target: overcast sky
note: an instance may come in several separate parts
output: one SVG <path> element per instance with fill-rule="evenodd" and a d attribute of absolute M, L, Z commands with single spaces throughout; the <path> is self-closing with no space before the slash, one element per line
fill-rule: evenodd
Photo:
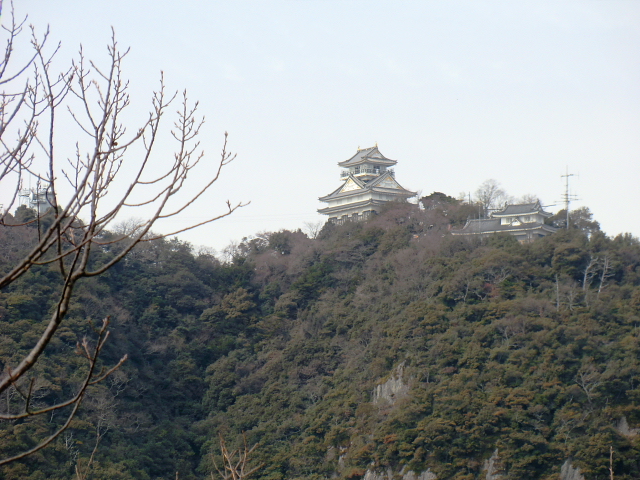
<path fill-rule="evenodd" d="M 214 193 L 185 215 L 184 221 L 196 222 L 223 208 L 224 200 L 252 202 L 229 218 L 179 237 L 221 250 L 228 242 L 262 231 L 303 228 L 303 223 L 320 221 L 318 198 L 339 187 L 339 162 L 376 143 L 385 156 L 398 160 L 395 177 L 404 188 L 428 194 L 437 190 L 453 196 L 475 190 L 485 179 L 495 178 L 510 195 L 537 194 L 552 212 L 560 209 L 565 169 L 574 174 L 570 189 L 579 199 L 571 207 L 588 206 L 609 235 L 628 231 L 640 237 L 640 1 L 467 2 L 310 0 L 302 1 L 24 0 L 15 3 L 40 32 L 49 24 L 52 38 L 62 41 L 58 62 L 72 58 L 81 42 L 89 57 L 103 62 L 113 25 L 121 46 L 132 47 L 124 69 L 132 84 L 133 109 L 143 115 L 162 69 L 172 89 L 187 89 L 191 98 L 198 99 L 206 119 L 202 144 L 213 163 L 226 130 L 237 159 L 225 172 Z M 74 138 L 59 138 L 72 146 Z"/>

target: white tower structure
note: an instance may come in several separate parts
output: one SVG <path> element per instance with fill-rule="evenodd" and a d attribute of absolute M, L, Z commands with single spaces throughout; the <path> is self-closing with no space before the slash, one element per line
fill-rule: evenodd
<path fill-rule="evenodd" d="M 328 195 L 319 198 L 320 201 L 328 203 L 328 207 L 317 210 L 318 212 L 329 216 L 329 221 L 335 223 L 342 223 L 348 220 L 354 220 L 365 219 L 378 212 L 383 204 L 390 201 L 405 200 L 416 195 L 416 193 L 405 189 L 395 180 L 395 171 L 389 167 L 396 165 L 397 161 L 384 157 L 376 146 L 364 149 L 358 149 L 357 153 L 347 160 L 337 164 L 345 169 L 341 173 L 342 185 L 336 190 Z"/>
<path fill-rule="evenodd" d="M 51 206 L 49 185 L 43 186 L 38 181 L 38 186 L 35 188 L 20 188 L 19 193 L 19 201 L 20 205 L 24 205 L 37 211 L 39 215 L 43 215 Z"/>

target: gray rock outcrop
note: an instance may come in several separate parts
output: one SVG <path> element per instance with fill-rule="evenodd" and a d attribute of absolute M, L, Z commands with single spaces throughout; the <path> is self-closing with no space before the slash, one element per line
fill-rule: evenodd
<path fill-rule="evenodd" d="M 363 480 L 392 480 L 393 476 L 392 472 L 389 468 L 385 473 L 377 471 L 375 471 L 367 470 L 363 478 Z"/>
<path fill-rule="evenodd" d="M 437 476 L 429 469 L 420 473 L 419 475 L 412 471 L 407 471 L 405 474 L 404 469 L 398 474 L 402 476 L 402 480 L 437 480 Z M 395 477 L 391 469 L 387 469 L 386 472 L 367 470 L 362 480 L 391 480 Z"/>
<path fill-rule="evenodd" d="M 487 460 L 485 460 L 483 468 L 486 472 L 486 480 L 500 480 L 503 476 L 503 469 L 498 452 L 498 449 L 496 448 L 491 457 Z"/>
<path fill-rule="evenodd" d="M 437 476 L 429 469 L 422 472 L 418 475 L 412 471 L 407 472 L 403 475 L 402 480 L 437 480 Z"/>
<path fill-rule="evenodd" d="M 562 467 L 561 466 L 560 480 L 585 480 L 585 477 L 580 473 L 580 469 L 576 467 L 574 468 L 571 463 L 570 460 L 566 460 Z"/>
<path fill-rule="evenodd" d="M 630 428 L 626 419 L 623 415 L 618 421 L 615 426 L 616 431 L 620 434 L 628 438 L 632 438 L 640 434 L 640 429 L 636 428 Z"/>
<path fill-rule="evenodd" d="M 374 404 L 385 404 L 383 403 L 394 404 L 399 399 L 407 395 L 409 388 L 408 384 L 404 382 L 403 378 L 404 372 L 404 362 L 401 362 L 396 368 L 389 379 L 385 382 L 375 387 L 372 394 Z"/>

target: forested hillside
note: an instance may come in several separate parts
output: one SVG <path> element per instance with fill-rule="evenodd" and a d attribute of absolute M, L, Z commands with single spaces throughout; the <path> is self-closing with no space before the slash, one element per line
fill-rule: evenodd
<path fill-rule="evenodd" d="M 110 366 L 126 353 L 130 359 L 113 375 L 93 388 L 73 426 L 52 446 L 1 471 L 2 479 L 72 479 L 76 465 L 86 465 L 96 442 L 100 440 L 88 478 L 110 480 L 189 479 L 209 479 L 219 434 L 235 445 L 244 431 L 250 444 L 259 443 L 252 464 L 264 464 L 254 479 L 361 478 L 379 471 L 441 479 L 514 479 L 557 479 L 566 461 L 588 480 L 608 478 L 611 447 L 615 480 L 639 478 L 640 466 L 640 241 L 629 235 L 606 237 L 582 209 L 571 228 L 523 246 L 509 236 L 475 240 L 448 235 L 451 224 L 467 217 L 462 207 L 444 202 L 420 210 L 416 205 L 396 204 L 368 222 L 325 227 L 314 240 L 300 231 L 261 234 L 234 247 L 225 263 L 178 240 L 143 243 L 106 274 L 84 281 L 76 292 L 68 318 L 37 369 L 35 396 L 43 402 L 65 397 L 83 374 L 75 343 L 105 316 L 111 316 L 111 336 L 100 361 Z M 0 294 L 0 368 L 32 346 L 55 297 L 53 268 L 35 268 Z M 0 423 L 0 448 L 4 456 L 30 445 L 63 420 L 55 415 L 24 421 Z M 37 239 L 36 227 L 0 227 L 0 268 L 3 272 Z M 93 260 L 97 265 L 118 254 L 106 247 Z M 13 398 L 3 394 L 0 409 L 11 411 Z"/>

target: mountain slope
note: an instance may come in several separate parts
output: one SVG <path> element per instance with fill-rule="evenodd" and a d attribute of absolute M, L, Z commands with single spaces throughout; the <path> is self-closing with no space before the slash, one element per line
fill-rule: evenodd
<path fill-rule="evenodd" d="M 326 227 L 316 241 L 297 231 L 266 234 L 241 243 L 229 264 L 193 254 L 188 245 L 175 240 L 145 246 L 107 275 L 83 285 L 64 341 L 49 353 L 50 364 L 73 378 L 73 339 L 86 329 L 86 317 L 114 316 L 113 339 L 103 361 L 108 364 L 125 352 L 132 356 L 117 378 L 97 388 L 71 433 L 83 443 L 59 444 L 32 461 L 5 471 L 5 478 L 71 478 L 74 462 L 88 458 L 98 413 L 109 410 L 111 422 L 98 451 L 95 478 L 114 479 L 182 478 L 204 478 L 212 468 L 209 452 L 216 449 L 218 432 L 233 443 L 244 430 L 250 443 L 260 442 L 253 461 L 264 464 L 256 478 L 362 478 L 366 472 L 428 472 L 440 479 L 484 479 L 486 461 L 505 479 L 557 478 L 566 460 L 590 480 L 608 476 L 609 450 L 613 446 L 615 479 L 631 479 L 640 469 L 640 344 L 640 241 L 627 235 L 609 238 L 600 232 L 564 231 L 524 246 L 507 236 L 474 241 L 446 234 L 453 207 L 422 211 L 411 205 L 396 205 L 370 222 Z M 37 324 L 38 310 L 24 297 L 37 279 L 2 294 L 3 359 L 29 341 L 18 332 Z M 57 390 L 43 388 L 43 395 L 58 396 Z M 43 371 L 44 377 L 53 379 L 54 372 Z"/>

